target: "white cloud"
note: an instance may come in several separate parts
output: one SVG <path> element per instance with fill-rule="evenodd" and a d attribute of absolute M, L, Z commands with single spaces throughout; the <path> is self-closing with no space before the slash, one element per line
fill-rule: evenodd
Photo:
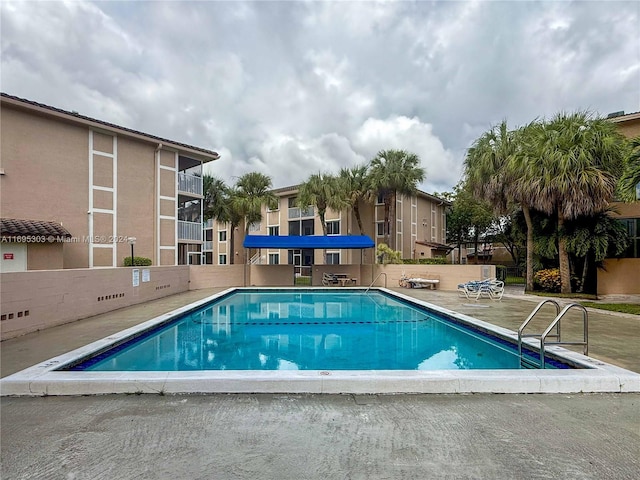
<path fill-rule="evenodd" d="M 630 2 L 88 2 L 17 2 L 6 0 L 0 6 L 1 35 L 0 80 L 4 92 L 182 142 L 219 151 L 223 159 L 208 166 L 228 181 L 253 169 L 272 175 L 274 187 L 297 183 L 318 170 L 335 172 L 341 167 L 369 161 L 380 149 L 403 148 L 419 155 L 428 173 L 423 190 L 448 191 L 459 179 L 465 151 L 482 132 L 504 119 L 514 126 L 563 110 L 589 109 L 604 114 L 616 110 L 640 110 L 640 54 L 637 45 L 639 18 L 637 4 Z"/>
<path fill-rule="evenodd" d="M 356 133 L 354 143 L 359 150 L 368 158 L 373 158 L 379 150 L 396 149 L 406 150 L 419 156 L 421 160 L 422 167 L 426 169 L 426 178 L 421 188 L 430 191 L 437 190 L 441 191 L 456 183 L 460 177 L 461 169 L 451 152 L 445 149 L 442 143 L 433 133 L 431 125 L 423 123 L 416 117 L 410 118 L 402 116 L 395 116 L 384 120 L 368 118 Z"/>

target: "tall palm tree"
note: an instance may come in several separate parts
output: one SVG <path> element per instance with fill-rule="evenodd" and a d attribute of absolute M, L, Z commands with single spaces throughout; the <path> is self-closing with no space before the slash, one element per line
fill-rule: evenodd
<path fill-rule="evenodd" d="M 203 177 L 204 215 L 204 219 L 208 220 L 213 218 L 220 222 L 227 222 L 229 218 L 229 188 L 222 179 L 216 177 L 205 173 Z"/>
<path fill-rule="evenodd" d="M 561 293 L 571 293 L 569 257 L 564 232 L 564 223 L 580 216 L 592 216 L 605 210 L 613 199 L 617 181 L 622 172 L 624 157 L 624 139 L 614 124 L 603 119 L 595 118 L 587 112 L 559 113 L 552 120 L 538 123 L 533 132 L 533 145 L 535 155 L 528 164 L 524 180 L 535 191 L 535 208 L 548 214 L 556 213 L 557 217 L 559 265 L 561 280 Z"/>
<path fill-rule="evenodd" d="M 338 192 L 339 196 L 343 198 L 347 207 L 353 210 L 358 225 L 359 233 L 363 234 L 363 227 L 359 207 L 361 201 L 369 201 L 370 197 L 369 181 L 368 176 L 368 169 L 366 165 L 357 165 L 350 168 L 341 168 L 338 177 L 339 187 Z"/>
<path fill-rule="evenodd" d="M 241 176 L 237 181 L 232 192 L 230 204 L 233 210 L 244 220 L 245 228 L 245 235 L 249 233 L 250 224 L 262 221 L 262 205 L 274 206 L 277 202 L 277 198 L 271 190 L 272 182 L 270 177 L 258 172 L 251 172 Z"/>
<path fill-rule="evenodd" d="M 532 196 L 528 184 L 523 181 L 524 169 L 527 162 L 527 139 L 533 123 L 516 130 L 509 130 L 506 121 L 502 121 L 498 126 L 493 127 L 478 138 L 469 150 L 465 160 L 465 178 L 468 185 L 477 197 L 488 201 L 493 207 L 496 214 L 500 215 L 508 212 L 513 204 L 519 205 L 522 210 L 527 228 L 526 253 L 526 291 L 533 291 L 534 230 L 531 215 Z"/>
<path fill-rule="evenodd" d="M 338 193 L 339 190 L 338 185 L 337 178 L 329 174 L 321 173 L 316 174 L 312 174 L 305 182 L 300 185 L 297 201 L 299 207 L 303 208 L 312 205 L 316 206 L 323 230 L 323 235 L 327 235 L 326 216 L 327 209 L 341 210 L 345 205 Z"/>
<path fill-rule="evenodd" d="M 620 197 L 622 200 L 629 201 L 640 200 L 640 136 L 637 136 L 630 141 L 630 150 L 626 160 L 624 172 L 620 181 L 619 188 Z"/>
<path fill-rule="evenodd" d="M 397 195 L 409 196 L 417 194 L 417 185 L 425 179 L 425 171 L 420 165 L 420 158 L 415 154 L 402 150 L 382 150 L 370 161 L 369 174 L 371 189 L 382 195 L 384 206 L 384 235 L 385 243 L 393 249 L 396 250 L 396 223 L 395 219 L 396 215 L 395 210 Z"/>

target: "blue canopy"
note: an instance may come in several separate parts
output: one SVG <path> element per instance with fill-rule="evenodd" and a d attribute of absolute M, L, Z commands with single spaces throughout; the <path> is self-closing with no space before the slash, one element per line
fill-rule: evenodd
<path fill-rule="evenodd" d="M 280 236 L 258 235 L 247 235 L 244 240 L 243 245 L 246 248 L 298 249 L 354 249 L 373 248 L 375 245 L 374 241 L 366 235 L 337 235 L 319 236 L 315 235 L 299 236 Z"/>

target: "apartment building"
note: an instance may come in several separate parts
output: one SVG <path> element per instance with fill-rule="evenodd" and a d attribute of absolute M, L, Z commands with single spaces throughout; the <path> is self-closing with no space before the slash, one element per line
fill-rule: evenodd
<path fill-rule="evenodd" d="M 427 258 L 446 255 L 449 249 L 446 245 L 446 201 L 424 192 L 410 197 L 398 197 L 396 204 L 396 242 L 395 249 L 400 251 L 403 258 Z M 312 206 L 302 207 L 297 206 L 298 185 L 272 190 L 279 199 L 276 209 L 263 208 L 262 221 L 249 226 L 249 235 L 323 235 L 322 227 L 316 208 Z M 377 262 L 374 251 L 353 249 L 288 249 L 262 249 L 258 251 L 249 251 L 248 262 L 263 264 L 284 264 L 295 265 L 295 273 L 299 276 L 309 276 L 311 265 L 326 264 L 368 264 Z M 376 246 L 384 242 L 384 207 L 381 197 L 373 204 L 361 203 L 360 212 L 364 232 L 360 232 L 353 211 L 326 211 L 327 235 L 366 235 L 375 241 Z M 206 263 L 214 264 L 241 263 L 245 260 L 242 245 L 244 233 L 242 226 L 234 232 L 230 231 L 228 224 L 223 224 L 210 220 L 205 227 L 205 255 Z"/>
<path fill-rule="evenodd" d="M 122 266 L 125 257 L 132 255 L 150 258 L 154 266 L 201 263 L 203 238 L 202 219 L 202 164 L 220 158 L 216 152 L 158 137 L 46 105 L 1 93 L 0 205 L 2 221 L 1 266 L 3 272 L 23 270 Z"/>
<path fill-rule="evenodd" d="M 614 215 L 624 223 L 631 240 L 631 244 L 626 253 L 626 258 L 640 258 L 640 183 L 636 187 L 636 202 L 626 203 L 616 203 L 614 206 Z M 633 138 L 640 137 L 640 112 L 628 114 L 624 114 L 624 112 L 618 112 L 610 115 L 608 119 L 617 126 L 622 134 L 629 139 Z"/>

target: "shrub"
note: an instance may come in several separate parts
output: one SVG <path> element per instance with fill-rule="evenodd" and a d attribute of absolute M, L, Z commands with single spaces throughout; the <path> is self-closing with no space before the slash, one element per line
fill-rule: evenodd
<path fill-rule="evenodd" d="M 408 259 L 402 259 L 402 264 L 411 264 L 432 265 L 442 265 L 448 263 L 446 257 L 434 257 L 432 258 Z"/>
<path fill-rule="evenodd" d="M 547 269 L 541 270 L 535 273 L 534 278 L 534 284 L 544 291 L 557 293 L 560 292 L 561 286 L 560 274 L 559 269 L 556 268 L 552 269 Z"/>
<path fill-rule="evenodd" d="M 148 258 L 144 257 L 139 257 L 137 256 L 133 257 L 133 265 L 132 263 L 132 259 L 130 256 L 124 258 L 124 262 L 123 263 L 125 267 L 136 266 L 151 266 L 152 264 L 152 260 Z"/>
<path fill-rule="evenodd" d="M 395 251 L 388 246 L 384 243 L 380 243 L 377 248 L 376 253 L 380 264 L 399 264 L 403 263 L 401 257 L 401 251 Z"/>

